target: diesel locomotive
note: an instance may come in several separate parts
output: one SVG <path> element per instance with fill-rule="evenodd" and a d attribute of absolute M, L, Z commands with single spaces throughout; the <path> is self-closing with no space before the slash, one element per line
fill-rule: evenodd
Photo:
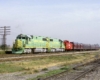
<path fill-rule="evenodd" d="M 13 44 L 12 53 L 20 54 L 24 53 L 28 53 L 41 52 L 57 52 L 62 51 L 62 53 L 65 49 L 65 47 L 62 40 L 58 39 L 49 38 L 49 37 L 36 36 L 30 35 L 30 36 L 22 34 L 19 34 L 16 38 L 14 43 Z"/>

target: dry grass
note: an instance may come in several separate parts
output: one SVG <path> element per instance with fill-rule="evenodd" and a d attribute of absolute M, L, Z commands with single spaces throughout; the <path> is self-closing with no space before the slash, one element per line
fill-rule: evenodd
<path fill-rule="evenodd" d="M 26 73 L 33 73 L 37 71 L 37 72 L 45 68 L 46 68 L 59 65 L 69 65 L 75 63 L 80 63 L 81 62 L 82 63 L 89 62 L 93 60 L 94 60 L 95 54 L 75 54 L 77 55 L 72 55 L 60 56 L 52 57 L 42 58 L 37 60 L 33 60 L 25 62 L 19 62 L 18 64 L 18 62 L 14 64 L 22 67 L 25 69 Z"/>
<path fill-rule="evenodd" d="M 15 61 L 17 62 L 7 63 L 8 64 L 11 66 L 15 66 L 20 68 L 18 69 L 22 68 L 22 71 L 25 71 L 25 73 L 31 74 L 41 71 L 39 70 L 48 69 L 48 67 L 50 67 L 60 65 L 69 65 L 75 63 L 81 63 L 79 62 L 83 63 L 91 61 L 95 59 L 95 57 L 96 53 L 87 54 L 89 53 L 85 54 L 76 54 L 72 55 L 71 53 L 71 55 L 67 55 L 57 56 L 45 57 L 37 59 L 33 59 L 28 61 L 21 61 L 19 62 Z M 13 71 L 17 71 L 19 70 L 15 70 Z M 5 71 L 8 72 L 10 71 Z M 3 71 L 3 68 L 2 69 Z"/>

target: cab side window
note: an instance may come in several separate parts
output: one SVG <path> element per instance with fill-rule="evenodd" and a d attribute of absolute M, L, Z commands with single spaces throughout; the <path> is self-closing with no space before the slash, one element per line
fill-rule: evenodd
<path fill-rule="evenodd" d="M 53 39 L 50 39 L 50 41 L 53 41 Z"/>
<path fill-rule="evenodd" d="M 41 39 L 44 41 L 47 41 L 47 39 L 45 38 Z"/>

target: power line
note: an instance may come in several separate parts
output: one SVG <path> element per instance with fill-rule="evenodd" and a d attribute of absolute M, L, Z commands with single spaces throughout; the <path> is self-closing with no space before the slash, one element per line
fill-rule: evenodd
<path fill-rule="evenodd" d="M 2 45 L 4 45 L 4 49 L 5 49 L 6 43 L 6 36 L 9 35 L 10 35 L 10 26 L 3 26 L 5 27 L 0 27 L 0 35 L 2 35 Z"/>

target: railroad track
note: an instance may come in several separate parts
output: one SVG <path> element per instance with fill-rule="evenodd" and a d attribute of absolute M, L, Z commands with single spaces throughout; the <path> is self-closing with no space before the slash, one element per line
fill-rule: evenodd
<path fill-rule="evenodd" d="M 60 55 L 66 55 L 66 54 L 81 54 L 81 53 L 94 53 L 94 52 L 99 52 L 99 51 L 83 51 L 83 52 L 64 52 L 64 53 L 40 53 L 40 54 L 22 54 L 22 55 L 12 54 L 12 55 L 11 54 L 8 56 L 8 53 L 7 56 L 6 55 L 2 57 L 1 55 L 0 62 L 3 62 L 3 61 L 14 61 L 14 60 L 31 59 L 31 58 L 37 58 L 37 57 L 46 57 L 46 56 L 60 56 Z M 6 57 L 5 57 L 6 56 Z"/>
<path fill-rule="evenodd" d="M 96 70 L 96 68 L 100 66 L 100 61 L 99 64 L 95 64 L 94 66 L 87 70 L 86 70 L 82 73 L 73 79 L 74 80 L 79 80 L 80 79 L 90 72 Z"/>
<path fill-rule="evenodd" d="M 71 69 L 76 70 L 76 73 L 73 73 L 73 75 L 70 75 L 70 77 L 69 77 L 68 71 L 65 71 L 60 73 L 49 77 L 46 77 L 46 78 L 40 78 L 36 80 L 80 80 L 82 78 L 85 77 L 86 74 L 88 74 L 89 72 L 94 71 L 96 68 L 100 66 L 100 59 L 97 60 L 90 63 L 87 63 L 87 64 L 81 64 L 81 65 L 73 66 L 73 68 Z M 78 68 L 82 67 L 82 68 L 85 68 L 81 70 L 78 70 Z M 87 67 L 87 65 L 89 66 Z M 83 67 L 84 65 L 85 67 Z M 86 67 L 87 67 L 87 68 Z"/>

